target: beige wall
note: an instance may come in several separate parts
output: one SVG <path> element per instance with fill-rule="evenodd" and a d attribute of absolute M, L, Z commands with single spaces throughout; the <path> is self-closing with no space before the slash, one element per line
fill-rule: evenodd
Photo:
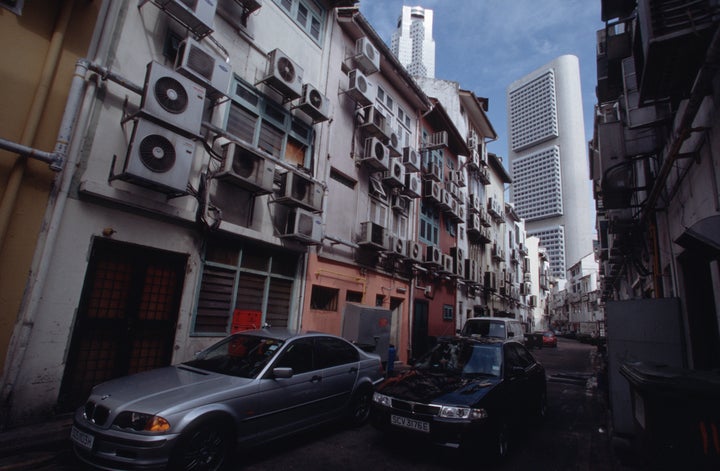
<path fill-rule="evenodd" d="M 0 8 L 0 42 L 5 45 L 0 61 L 0 137 L 15 142 L 20 142 L 43 151 L 53 150 L 76 60 L 86 53 L 101 2 L 75 2 L 67 33 L 64 38 L 57 69 L 48 87 L 47 99 L 41 106 L 40 118 L 34 132 L 30 128 L 32 103 L 39 88 L 40 78 L 58 17 L 65 2 L 26 2 L 21 17 Z M 8 344 L 16 321 L 48 199 L 49 192 L 55 176 L 46 163 L 36 160 L 28 159 L 22 180 L 0 251 L 0 368 L 4 367 Z M 9 200 L 8 181 L 18 160 L 12 153 L 0 150 L 0 199 L 4 207 Z"/>

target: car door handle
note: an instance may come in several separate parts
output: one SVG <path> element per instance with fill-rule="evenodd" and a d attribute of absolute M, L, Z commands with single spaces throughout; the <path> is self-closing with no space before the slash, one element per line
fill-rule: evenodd
<path fill-rule="evenodd" d="M 358 372 L 358 368 L 356 367 L 351 367 L 349 371 L 347 372 L 353 374 L 354 374 Z"/>
<path fill-rule="evenodd" d="M 318 375 L 314 375 L 311 379 L 311 381 L 309 382 L 314 383 L 321 382 L 322 380 L 322 376 Z"/>

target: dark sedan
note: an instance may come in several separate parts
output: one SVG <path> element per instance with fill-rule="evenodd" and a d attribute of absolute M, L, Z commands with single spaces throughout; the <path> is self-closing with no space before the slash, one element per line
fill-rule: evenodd
<path fill-rule="evenodd" d="M 386 432 L 408 434 L 435 444 L 474 451 L 481 447 L 500 458 L 506 455 L 510 441 L 510 433 L 513 427 L 533 416 L 544 416 L 546 409 L 546 382 L 545 371 L 524 346 L 516 342 L 504 342 L 492 339 L 474 339 L 458 337 L 441 341 L 408 371 L 384 381 L 377 389 L 373 397 L 371 421 L 375 427 Z"/>
<path fill-rule="evenodd" d="M 297 334 L 282 330 L 263 329 L 232 335 L 203 351 L 191 361 L 109 381 L 93 388 L 87 403 L 76 412 L 71 436 L 77 455 L 84 461 L 104 469 L 150 469 L 166 467 L 171 470 L 218 470 L 224 468 L 235 443 L 255 444 L 307 429 L 327 421 L 342 418 L 357 425 L 367 420 L 374 385 L 384 378 L 379 355 L 366 353 L 342 338 L 320 333 Z"/>

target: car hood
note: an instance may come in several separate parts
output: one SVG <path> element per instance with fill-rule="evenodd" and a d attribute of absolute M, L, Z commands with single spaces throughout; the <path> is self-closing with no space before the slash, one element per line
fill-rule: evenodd
<path fill-rule="evenodd" d="M 387 380 L 377 389 L 381 393 L 399 399 L 415 402 L 429 404 L 474 405 L 501 382 L 501 378 L 484 376 L 470 377 L 464 377 L 459 375 L 412 370 L 399 376 Z"/>
<path fill-rule="evenodd" d="M 231 391 L 237 395 L 237 388 L 249 387 L 254 380 L 215 373 L 180 365 L 176 365 L 144 372 L 108 381 L 93 388 L 90 399 L 105 407 L 117 411 L 128 410 L 153 414 L 174 409 L 182 409 L 202 403 L 214 402 Z"/>

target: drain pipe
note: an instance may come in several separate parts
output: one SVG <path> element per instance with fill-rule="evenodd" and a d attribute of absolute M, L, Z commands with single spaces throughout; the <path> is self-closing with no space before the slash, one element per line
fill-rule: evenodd
<path fill-rule="evenodd" d="M 37 134 L 37 130 L 50 93 L 50 88 L 61 54 L 65 36 L 70 20 L 75 0 L 65 0 L 50 43 L 40 79 L 22 135 L 21 140 L 21 145 L 31 145 Z M 21 185 L 27 165 L 27 157 L 21 154 L 15 162 L 8 179 L 5 191 L 0 202 L 0 250 L 3 246 L 12 214 L 15 208 Z"/>

